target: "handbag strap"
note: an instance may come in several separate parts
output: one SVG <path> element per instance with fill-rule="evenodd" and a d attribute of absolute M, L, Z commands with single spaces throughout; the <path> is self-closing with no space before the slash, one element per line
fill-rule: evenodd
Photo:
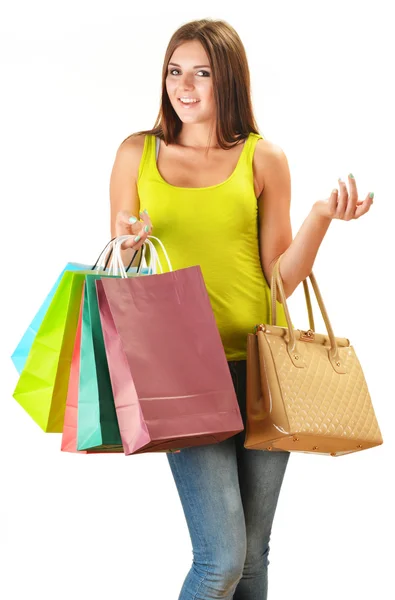
<path fill-rule="evenodd" d="M 310 330 L 315 331 L 315 327 L 313 313 L 312 305 L 307 281 L 307 277 L 303 282 L 304 292 L 308 315 Z M 272 271 L 271 290 L 271 302 L 272 306 L 271 319 L 271 324 L 276 326 L 276 307 L 277 291 L 277 287 L 278 286 L 274 285 L 273 274 L 274 270 L 282 255 L 277 259 Z"/>
<path fill-rule="evenodd" d="M 289 338 L 289 343 L 288 352 L 293 353 L 296 349 L 296 339 L 286 299 L 279 267 L 282 255 L 280 255 L 273 268 L 272 275 L 272 292 L 271 296 L 272 304 L 272 320 L 271 324 L 275 326 L 275 313 L 276 289 L 278 288 L 283 306 L 288 326 Z M 309 276 L 327 331 L 330 342 L 329 357 L 336 371 L 341 372 L 345 372 L 340 368 L 340 362 L 337 343 L 333 331 L 324 303 L 322 296 L 319 290 L 318 284 L 312 271 Z M 308 301 L 306 295 L 306 302 L 310 301 L 310 295 Z M 312 312 L 311 303 L 309 305 Z"/>

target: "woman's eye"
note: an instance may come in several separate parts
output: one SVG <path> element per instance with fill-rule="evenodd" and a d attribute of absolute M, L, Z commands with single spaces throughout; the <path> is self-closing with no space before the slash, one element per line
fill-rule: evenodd
<path fill-rule="evenodd" d="M 197 73 L 206 73 L 209 77 L 210 73 L 209 72 L 204 70 L 201 70 Z M 169 72 L 169 74 L 173 74 L 175 70 L 176 71 L 178 72 L 178 69 L 170 69 Z"/>

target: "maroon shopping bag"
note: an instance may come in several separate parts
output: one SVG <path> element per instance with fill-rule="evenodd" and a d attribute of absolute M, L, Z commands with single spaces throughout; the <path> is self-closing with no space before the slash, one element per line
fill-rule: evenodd
<path fill-rule="evenodd" d="M 174 271 L 131 279 L 103 278 L 96 281 L 99 308 L 118 421 L 125 455 L 217 443 L 234 435 L 244 429 L 243 422 L 224 350 L 200 267 L 194 266 Z"/>

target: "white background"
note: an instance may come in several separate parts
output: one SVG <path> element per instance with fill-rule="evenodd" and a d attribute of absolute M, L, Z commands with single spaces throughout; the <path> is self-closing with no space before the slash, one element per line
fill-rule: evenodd
<path fill-rule="evenodd" d="M 186 21 L 208 17 L 227 20 L 237 30 L 246 48 L 251 72 L 254 110 L 262 135 L 281 146 L 289 160 L 292 182 L 291 216 L 294 237 L 315 200 L 328 197 L 339 176 L 346 180 L 349 172 L 354 174 L 361 199 L 374 190 L 374 203 L 369 213 L 354 222 L 332 221 L 313 267 L 336 335 L 349 337 L 361 362 L 384 439 L 383 446 L 338 458 L 293 454 L 290 459 L 273 526 L 269 574 L 269 599 L 293 598 L 307 600 L 394 599 L 393 581 L 394 497 L 390 487 L 393 483 L 394 353 L 393 289 L 394 233 L 394 117 L 393 58 L 395 51 L 390 1 L 360 2 L 263 1 L 238 3 L 204 2 L 139 3 L 138 9 L 130 2 L 49 2 L 14 1 L 3 7 L 0 29 L 1 226 L 1 452 L 0 597 L 10 600 L 36 597 L 45 600 L 128 598 L 142 600 L 176 600 L 192 560 L 192 549 L 182 509 L 165 454 L 133 456 L 89 456 L 60 453 L 60 434 L 44 434 L 11 396 L 18 377 L 9 356 L 67 261 L 91 263 L 110 237 L 109 178 L 117 147 L 129 133 L 152 127 L 159 108 L 162 61 L 171 34 Z M 300 329 L 308 325 L 302 285 L 288 301 L 293 321 Z M 317 330 L 326 331 L 315 302 Z"/>

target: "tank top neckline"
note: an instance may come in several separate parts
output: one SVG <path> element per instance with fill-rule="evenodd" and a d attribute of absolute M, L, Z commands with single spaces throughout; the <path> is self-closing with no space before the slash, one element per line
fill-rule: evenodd
<path fill-rule="evenodd" d="M 223 185 L 229 182 L 234 176 L 239 169 L 243 158 L 246 152 L 247 145 L 251 138 L 251 134 L 250 132 L 247 138 L 246 138 L 241 152 L 235 168 L 228 178 L 224 181 L 214 185 L 201 187 L 188 187 L 176 186 L 169 183 L 163 178 L 158 169 L 157 164 L 155 153 L 155 143 L 153 144 L 153 150 L 150 157 L 153 157 L 154 168 L 157 175 L 161 182 L 170 187 L 174 189 L 185 190 L 191 191 L 192 190 L 196 190 L 198 191 L 203 190 L 214 189 Z M 155 136 L 151 136 L 154 138 L 153 141 L 155 141 Z"/>

